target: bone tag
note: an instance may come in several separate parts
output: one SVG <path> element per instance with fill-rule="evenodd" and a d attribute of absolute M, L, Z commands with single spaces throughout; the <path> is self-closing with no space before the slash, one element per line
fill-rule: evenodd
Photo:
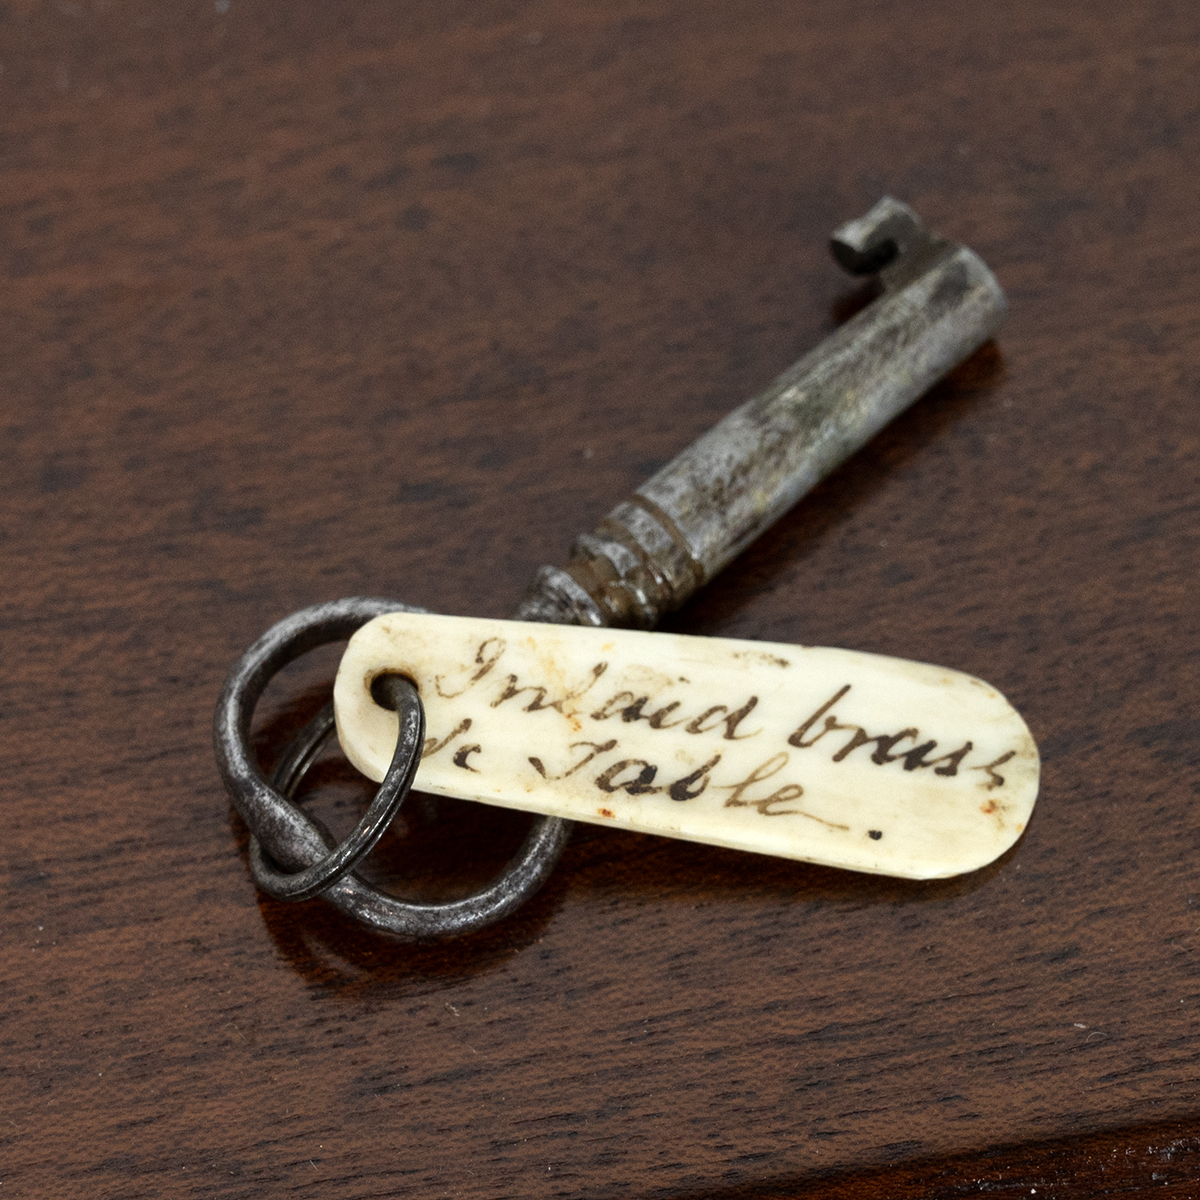
<path fill-rule="evenodd" d="M 1025 829 L 1037 796 L 1038 751 L 1022 718 L 992 686 L 963 673 L 905 660 L 846 650 L 667 634 L 394 612 L 374 619 L 353 635 L 339 668 L 334 691 L 339 740 L 353 765 L 377 782 L 387 771 L 397 736 L 397 716 L 373 702 L 369 686 L 380 673 L 401 673 L 418 684 L 429 732 L 415 786 L 427 792 L 838 867 L 916 879 L 947 877 L 980 868 L 1008 849 Z"/>

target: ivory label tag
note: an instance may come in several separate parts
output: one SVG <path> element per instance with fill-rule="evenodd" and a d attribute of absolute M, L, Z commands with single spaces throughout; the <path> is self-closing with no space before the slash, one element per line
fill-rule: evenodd
<path fill-rule="evenodd" d="M 917 879 L 940 878 L 978 869 L 1009 849 L 1027 825 L 1038 791 L 1039 755 L 1025 722 L 999 692 L 979 679 L 940 667 L 856 651 L 681 635 L 394 612 L 374 619 L 353 635 L 339 668 L 334 692 L 339 738 L 350 761 L 374 781 L 384 778 L 397 737 L 397 715 L 373 703 L 369 688 L 376 675 L 398 671 L 416 682 L 425 708 L 428 734 L 415 786 L 427 792 L 860 871 Z"/>

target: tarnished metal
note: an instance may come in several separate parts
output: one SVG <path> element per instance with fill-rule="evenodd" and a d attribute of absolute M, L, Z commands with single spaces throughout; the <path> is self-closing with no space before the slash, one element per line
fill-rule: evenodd
<path fill-rule="evenodd" d="M 832 254 L 852 274 L 879 274 L 883 294 L 775 380 L 763 393 L 738 408 L 640 487 L 573 546 L 566 570 L 545 566 L 536 575 L 516 614 L 521 619 L 649 628 L 706 583 L 821 480 L 996 331 L 1006 312 L 1005 294 L 977 254 L 932 235 L 909 207 L 887 196 L 865 216 L 843 226 L 833 235 Z"/>
<path fill-rule="evenodd" d="M 263 852 L 257 838 L 251 835 L 250 852 L 252 871 L 257 885 L 278 900 L 298 901 L 315 897 L 354 869 L 357 863 L 369 853 L 389 826 L 410 789 L 420 762 L 425 733 L 424 709 L 415 685 L 399 675 L 381 675 L 375 682 L 376 699 L 398 713 L 398 736 L 391 764 L 365 814 L 347 839 L 338 844 L 322 829 L 329 852 L 322 860 L 300 871 L 284 872 Z M 330 703 L 317 715 L 293 742 L 275 772 L 271 784 L 289 800 L 335 726 L 333 708 Z"/>
<path fill-rule="evenodd" d="M 423 610 L 396 601 L 370 598 L 348 598 L 302 610 L 277 623 L 242 656 L 228 678 L 214 716 L 214 737 L 218 766 L 230 797 L 256 839 L 284 872 L 301 872 L 325 861 L 331 853 L 320 827 L 264 777 L 249 747 L 249 732 L 255 706 L 272 678 L 283 666 L 320 645 L 349 638 L 355 630 L 380 613 Z M 539 816 L 516 854 L 496 879 L 481 890 L 459 901 L 430 904 L 404 902 L 347 873 L 320 892 L 321 898 L 374 929 L 410 939 L 449 937 L 487 926 L 515 910 L 542 886 L 559 858 L 569 836 L 570 822 Z M 320 713 L 299 735 L 285 755 L 276 779 L 284 789 L 294 788 L 330 730 Z M 264 866 L 261 854 L 256 853 L 256 879 Z"/>
<path fill-rule="evenodd" d="M 567 569 L 541 567 L 514 615 L 516 619 L 554 623 L 650 628 L 715 575 L 817 483 L 996 331 L 1007 309 L 1003 291 L 975 253 L 930 234 L 909 207 L 886 196 L 865 216 L 840 227 L 832 241 L 833 256 L 852 274 L 877 274 L 883 286 L 879 297 L 779 377 L 766 391 L 731 413 L 574 543 Z M 328 712 L 313 719 L 286 754 L 273 786 L 264 779 L 247 747 L 253 709 L 270 679 L 286 663 L 318 645 L 347 638 L 368 619 L 388 611 L 423 611 L 395 601 L 348 599 L 302 611 L 273 627 L 234 667 L 218 706 L 214 724 L 218 763 L 229 793 L 253 832 L 252 870 L 265 890 L 308 894 L 331 850 L 318 826 L 287 799 L 330 731 Z M 498 878 L 477 894 L 449 904 L 410 904 L 386 895 L 350 874 L 319 884 L 321 897 L 373 928 L 410 938 L 446 937 L 479 929 L 509 914 L 543 884 L 566 846 L 571 822 L 540 816 L 520 850 Z M 352 868 L 370 834 L 359 837 L 349 854 L 335 853 L 328 879 Z M 287 884 L 288 873 L 303 873 L 303 880 Z"/>

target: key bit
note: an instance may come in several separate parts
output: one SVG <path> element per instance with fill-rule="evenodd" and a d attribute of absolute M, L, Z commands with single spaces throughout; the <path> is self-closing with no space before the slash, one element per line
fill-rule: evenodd
<path fill-rule="evenodd" d="M 514 615 L 521 620 L 652 629 L 663 615 L 678 608 L 827 475 L 995 333 L 1007 312 L 1004 293 L 983 260 L 968 248 L 936 237 L 906 204 L 885 196 L 864 216 L 840 226 L 830 244 L 835 260 L 853 275 L 877 275 L 883 288 L 877 298 L 781 375 L 766 390 L 731 413 L 608 513 L 592 532 L 575 540 L 567 568 L 541 567 Z"/>

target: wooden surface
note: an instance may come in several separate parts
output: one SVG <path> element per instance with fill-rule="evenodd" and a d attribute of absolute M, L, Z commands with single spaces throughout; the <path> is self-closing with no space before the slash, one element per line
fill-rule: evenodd
<path fill-rule="evenodd" d="M 1098 1196 L 1151 1187 L 1190 1197 L 1200 1161 L 1198 774 L 1198 631 L 1200 7 L 1180 0 L 952 3 L 528 3 L 12 1 L 0 7 L 0 339 L 4 902 L 0 938 L 0 1178 L 3 1196 L 787 1197 Z M 997 684 L 1026 716 L 1044 752 L 1044 790 L 1027 836 L 996 866 L 955 882 L 913 885 L 582 827 L 548 888 L 514 920 L 457 944 L 414 949 L 365 934 L 316 902 L 288 908 L 257 896 L 210 751 L 211 710 L 228 666 L 265 627 L 294 608 L 346 594 L 392 595 L 442 611 L 505 616 L 529 575 L 675 452 L 818 340 L 862 299 L 826 256 L 827 234 L 889 191 L 984 256 L 1008 291 L 1012 314 L 1000 337 L 869 446 L 672 622 L 680 631 L 856 647 L 955 666 Z M 406 895 L 455 894 L 498 867 L 523 834 L 514 814 L 415 798 L 370 870 Z M 265 759 L 322 699 L 336 655 L 282 679 L 262 711 Z M 313 805 L 346 829 L 367 792 L 332 761 Z"/>

